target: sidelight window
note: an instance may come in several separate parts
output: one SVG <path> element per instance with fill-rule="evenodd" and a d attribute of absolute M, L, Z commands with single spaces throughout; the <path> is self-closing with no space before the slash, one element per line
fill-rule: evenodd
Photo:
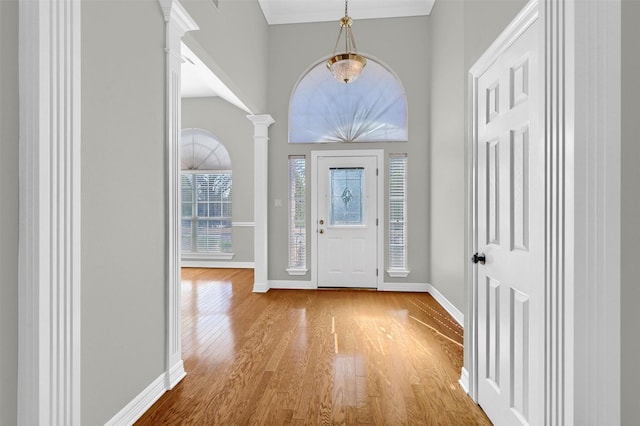
<path fill-rule="evenodd" d="M 407 265 L 407 154 L 391 154 L 389 160 L 389 219 L 388 228 L 389 232 L 388 236 L 389 240 L 389 267 L 388 274 L 393 277 L 404 277 L 408 276 Z"/>
<path fill-rule="evenodd" d="M 306 266 L 306 203 L 305 199 L 306 193 L 306 159 L 304 155 L 291 155 L 289 158 L 289 219 L 289 266 L 287 270 L 291 275 L 304 275 L 307 271 Z"/>

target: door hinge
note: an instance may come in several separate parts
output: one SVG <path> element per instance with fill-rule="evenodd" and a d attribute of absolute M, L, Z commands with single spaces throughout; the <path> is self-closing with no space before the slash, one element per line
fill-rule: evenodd
<path fill-rule="evenodd" d="M 379 170 L 380 169 L 376 168 L 376 176 L 380 175 L 379 174 Z"/>
<path fill-rule="evenodd" d="M 380 219 L 376 218 L 376 226 L 379 226 L 379 220 Z"/>
<path fill-rule="evenodd" d="M 380 269 L 376 268 L 376 276 L 378 276 L 379 270 Z"/>

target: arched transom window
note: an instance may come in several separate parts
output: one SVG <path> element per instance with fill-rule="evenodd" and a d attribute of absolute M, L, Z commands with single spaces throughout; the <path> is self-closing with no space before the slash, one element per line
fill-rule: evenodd
<path fill-rule="evenodd" d="M 182 250 L 183 258 L 197 254 L 210 255 L 223 255 L 232 253 L 232 173 L 231 160 L 227 149 L 212 133 L 202 129 L 191 128 L 182 130 L 181 143 Z"/>
<path fill-rule="evenodd" d="M 358 142 L 386 142 L 407 141 L 407 102 L 404 88 L 396 76 L 384 66 L 367 57 L 367 64 L 360 77 L 354 82 L 347 84 L 337 81 L 327 69 L 324 60 L 314 66 L 299 81 L 291 97 L 289 115 L 289 143 Z"/>

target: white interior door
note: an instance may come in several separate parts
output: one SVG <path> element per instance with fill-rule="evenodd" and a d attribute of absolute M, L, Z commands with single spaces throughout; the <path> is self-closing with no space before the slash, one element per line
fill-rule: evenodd
<path fill-rule="evenodd" d="M 486 263 L 477 266 L 478 336 L 478 401 L 495 425 L 542 424 L 543 405 L 544 267 L 544 149 L 539 117 L 538 24 L 536 20 L 510 44 L 478 78 L 476 104 L 477 140 L 477 250 L 486 257 Z"/>
<path fill-rule="evenodd" d="M 344 287 L 377 288 L 377 194 L 378 190 L 377 173 L 377 156 L 319 156 L 315 170 L 317 182 L 316 200 L 317 236 L 317 274 L 319 287 Z"/>

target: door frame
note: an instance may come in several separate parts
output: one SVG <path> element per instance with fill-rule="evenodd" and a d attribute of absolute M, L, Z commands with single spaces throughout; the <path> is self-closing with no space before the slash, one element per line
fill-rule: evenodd
<path fill-rule="evenodd" d="M 596 0 L 589 2 L 573 2 L 566 0 L 531 0 L 469 71 L 468 87 L 467 182 L 467 211 L 466 260 L 477 248 L 477 166 L 475 108 L 476 76 L 533 15 L 538 15 L 540 28 L 540 97 L 541 133 L 545 147 L 545 257 L 544 414 L 545 424 L 619 424 L 621 419 L 620 394 L 621 373 L 620 324 L 620 238 L 621 230 L 620 207 L 621 188 L 620 169 L 621 131 L 620 127 L 621 67 L 620 0 Z M 465 332 L 465 362 L 459 382 L 477 402 L 477 291 L 474 267 L 469 263 L 466 272 L 468 301 Z"/>
<path fill-rule="evenodd" d="M 318 179 L 317 175 L 318 161 L 318 157 L 363 157 L 365 156 L 376 157 L 378 173 L 377 174 L 377 189 L 376 193 L 377 199 L 377 215 L 378 223 L 376 235 L 377 243 L 377 256 L 376 263 L 378 270 L 376 281 L 376 289 L 382 289 L 384 265 L 384 230 L 385 226 L 384 193 L 385 182 L 384 165 L 384 150 L 320 150 L 322 151 L 311 151 L 311 199 L 309 204 L 311 207 L 311 245 L 310 249 L 311 259 L 311 287 L 318 289 L 318 220 L 317 207 Z"/>

